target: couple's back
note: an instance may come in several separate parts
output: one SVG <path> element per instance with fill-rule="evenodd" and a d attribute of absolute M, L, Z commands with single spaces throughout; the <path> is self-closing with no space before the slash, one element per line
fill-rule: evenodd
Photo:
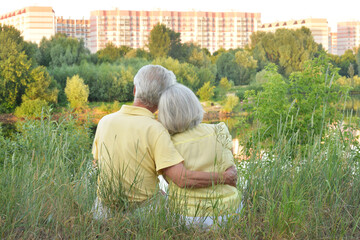
<path fill-rule="evenodd" d="M 179 155 L 171 142 L 170 137 L 165 128 L 158 122 L 154 118 L 153 114 L 145 108 L 123 105 L 120 111 L 106 116 L 99 122 L 94 141 L 93 149 L 94 158 L 99 160 L 100 176 L 100 180 L 110 181 L 109 184 L 113 189 L 119 188 L 120 184 L 125 195 L 130 201 L 140 202 L 146 200 L 158 191 L 158 184 L 157 171 L 175 164 L 182 161 L 181 155 Z M 101 189 L 101 183 L 99 190 L 107 191 L 105 189 Z"/>

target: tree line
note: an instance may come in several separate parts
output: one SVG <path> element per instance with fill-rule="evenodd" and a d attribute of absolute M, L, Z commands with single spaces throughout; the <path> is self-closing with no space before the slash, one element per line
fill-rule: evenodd
<path fill-rule="evenodd" d="M 221 49 L 211 54 L 206 48 L 201 48 L 195 43 L 181 43 L 180 34 L 175 32 L 161 24 L 156 24 L 150 33 L 147 46 L 143 49 L 134 49 L 127 46 L 116 46 L 110 42 L 104 48 L 93 54 L 86 48 L 83 40 L 78 40 L 62 34 L 57 34 L 48 39 L 43 38 L 39 45 L 24 41 L 18 30 L 10 26 L 0 26 L 0 112 L 13 112 L 16 108 L 19 114 L 29 114 L 51 104 L 66 106 L 70 102 L 68 94 L 77 95 L 75 91 L 65 91 L 68 82 L 74 77 L 83 83 L 75 86 L 82 86 L 89 91 L 81 91 L 92 102 L 132 101 L 133 78 L 139 68 L 147 64 L 159 64 L 173 71 L 177 77 L 178 81 L 188 86 L 203 100 L 216 99 L 234 103 L 244 99 L 246 90 L 253 90 L 257 93 L 264 90 L 264 84 L 269 81 L 265 69 L 272 64 L 276 66 L 276 72 L 289 82 L 289 78 L 293 73 L 305 71 L 307 62 L 324 55 L 335 69 L 338 69 L 339 77 L 343 77 L 343 83 L 350 82 L 345 79 L 356 79 L 360 66 L 360 50 L 347 50 L 343 56 L 337 56 L 326 53 L 321 45 L 317 44 L 314 40 L 309 29 L 303 28 L 295 30 L 279 29 L 274 33 L 256 32 L 251 35 L 251 44 L 243 49 Z M 233 91 L 237 99 L 227 95 L 228 91 Z M 356 81 L 350 80 L 354 87 Z"/>

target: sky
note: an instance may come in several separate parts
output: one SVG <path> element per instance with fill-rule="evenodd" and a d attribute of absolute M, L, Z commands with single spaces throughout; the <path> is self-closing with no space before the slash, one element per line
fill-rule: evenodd
<path fill-rule="evenodd" d="M 116 8 L 127 10 L 156 10 L 154 9 L 186 11 L 192 10 L 201 11 L 232 11 L 261 13 L 261 23 L 267 23 L 281 21 L 295 20 L 307 18 L 326 18 L 332 31 L 336 31 L 336 26 L 337 22 L 352 21 L 360 21 L 359 9 L 356 3 L 358 0 L 343 0 L 339 1 L 327 0 L 302 0 L 298 1 L 288 0 L 201 0 L 127 0 L 123 1 L 105 0 L 89 0 L 85 1 L 81 0 L 0 0 L 0 15 L 12 11 L 28 6 L 49 6 L 53 7 L 56 16 L 62 16 L 65 18 L 81 18 L 83 17 L 88 18 L 90 15 L 90 11 L 97 10 L 110 10 Z"/>

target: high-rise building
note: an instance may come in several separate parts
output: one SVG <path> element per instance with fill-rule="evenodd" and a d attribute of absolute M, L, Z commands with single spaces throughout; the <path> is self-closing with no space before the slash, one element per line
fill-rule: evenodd
<path fill-rule="evenodd" d="M 325 50 L 328 50 L 328 45 L 330 29 L 329 28 L 327 19 L 317 18 L 311 18 L 307 19 L 295 20 L 288 21 L 269 23 L 263 24 L 260 29 L 262 31 L 270 32 L 274 32 L 278 29 L 283 28 L 290 29 L 294 29 L 292 30 L 298 29 L 302 27 L 306 27 L 310 29 L 311 32 L 315 42 L 322 45 Z"/>
<path fill-rule="evenodd" d="M 111 42 L 116 46 L 125 45 L 134 48 L 142 48 L 146 46 L 150 32 L 157 23 L 165 24 L 169 28 L 176 32 L 181 33 L 181 42 L 193 42 L 199 45 L 203 48 L 207 48 L 211 53 L 222 47 L 226 49 L 235 48 L 243 48 L 249 43 L 251 34 L 259 29 L 261 22 L 261 13 L 231 12 L 199 12 L 193 11 L 189 12 L 169 11 L 138 11 L 120 10 L 116 9 L 114 10 L 100 10 L 91 12 L 90 21 L 90 48 L 91 52 L 95 52 L 105 47 L 107 43 Z"/>
<path fill-rule="evenodd" d="M 69 37 L 80 39 L 78 40 L 83 39 L 85 44 L 85 47 L 89 48 L 88 43 L 89 45 L 88 41 L 90 34 L 90 21 L 85 19 L 65 19 L 62 17 L 56 17 L 56 33 L 61 33 L 65 34 Z"/>
<path fill-rule="evenodd" d="M 357 47 L 359 47 L 360 43 L 360 21 L 356 21 L 352 22 L 341 22 L 337 24 L 337 53 L 338 55 L 342 55 L 344 54 L 346 50 L 351 49 L 351 50 Z"/>
<path fill-rule="evenodd" d="M 30 41 L 39 44 L 43 37 L 49 38 L 55 34 L 55 13 L 52 7 L 26 7 L 22 9 L 11 12 L 0 16 L 0 25 L 9 25 L 13 26 L 19 30 L 25 41 Z"/>
<path fill-rule="evenodd" d="M 332 54 L 337 55 L 337 32 L 331 32 L 329 35 L 329 47 L 328 52 Z"/>

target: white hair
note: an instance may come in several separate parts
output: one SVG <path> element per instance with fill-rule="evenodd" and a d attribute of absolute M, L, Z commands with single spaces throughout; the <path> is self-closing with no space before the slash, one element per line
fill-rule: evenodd
<path fill-rule="evenodd" d="M 156 65 L 146 65 L 140 69 L 137 73 L 134 78 L 134 84 L 136 88 L 135 98 L 141 101 L 145 106 L 151 107 L 158 106 L 159 100 L 162 93 L 165 89 L 172 85 L 176 83 L 176 78 L 173 72 L 168 70 L 162 66 Z"/>
<path fill-rule="evenodd" d="M 158 117 L 159 120 L 169 132 L 171 134 L 182 132 L 192 128 L 200 124 L 203 118 L 204 111 L 199 100 L 191 90 L 185 86 L 181 84 L 175 84 L 166 89 L 161 96 L 159 103 L 158 110 L 159 108 Z"/>

